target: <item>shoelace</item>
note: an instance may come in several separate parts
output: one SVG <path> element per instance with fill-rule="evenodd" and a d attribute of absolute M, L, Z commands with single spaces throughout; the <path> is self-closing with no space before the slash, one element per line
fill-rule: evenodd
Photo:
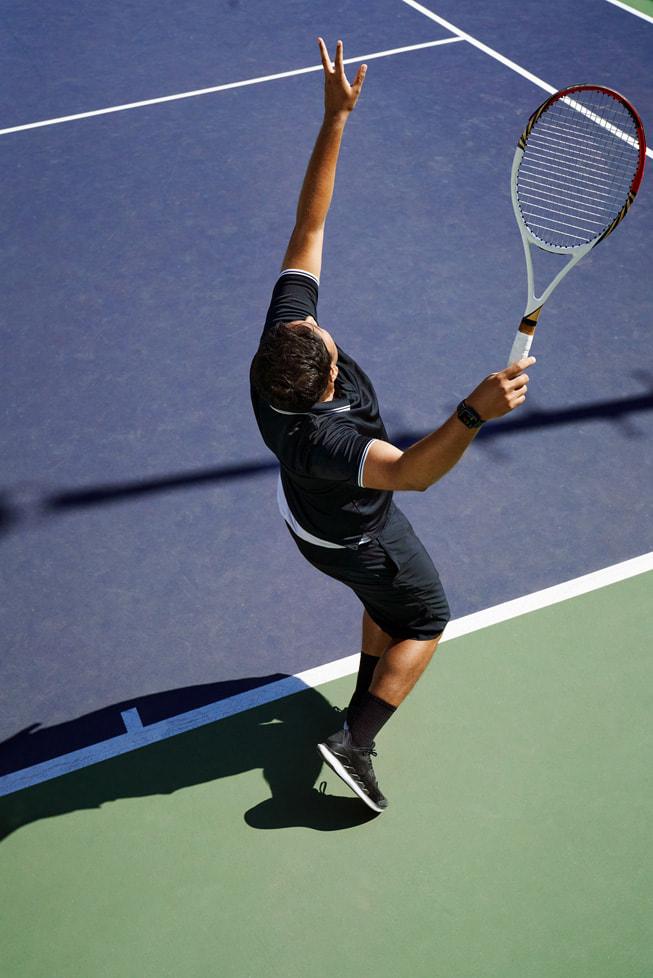
<path fill-rule="evenodd" d="M 366 753 L 371 756 L 376 757 L 377 753 L 374 748 L 376 746 L 373 744 L 369 747 L 365 747 L 361 748 L 354 746 L 356 745 L 351 744 L 351 748 L 355 751 L 361 753 Z"/>

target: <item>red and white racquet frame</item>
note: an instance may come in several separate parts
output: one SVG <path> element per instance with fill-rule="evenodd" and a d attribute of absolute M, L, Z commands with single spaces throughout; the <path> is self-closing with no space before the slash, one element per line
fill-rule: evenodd
<path fill-rule="evenodd" d="M 633 201 L 641 183 L 646 155 L 645 138 L 641 120 L 629 102 L 616 92 L 602 86 L 576 85 L 559 91 L 546 100 L 531 117 L 520 139 L 514 156 L 511 175 L 511 193 L 514 212 L 521 235 L 526 260 L 528 297 L 523 317 L 510 352 L 509 365 L 528 355 L 539 315 L 545 302 L 567 273 L 620 223 Z M 535 292 L 532 252 L 534 246 L 546 252 L 569 256 L 569 260 L 539 296 Z"/>

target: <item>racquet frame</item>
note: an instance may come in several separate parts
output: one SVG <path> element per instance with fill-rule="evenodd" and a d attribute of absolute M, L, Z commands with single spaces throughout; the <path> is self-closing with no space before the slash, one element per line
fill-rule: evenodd
<path fill-rule="evenodd" d="M 509 365 L 528 355 L 540 312 L 544 304 L 560 282 L 583 257 L 614 230 L 626 214 L 634 199 L 641 183 L 646 155 L 644 131 L 639 117 L 629 102 L 616 92 L 603 86 L 585 85 L 575 85 L 564 89 L 550 96 L 532 115 L 520 138 L 514 155 L 511 173 L 511 195 L 513 208 L 521 236 L 526 262 L 528 296 L 524 314 L 515 337 L 508 361 Z M 632 182 L 631 189 L 621 210 L 607 228 L 595 238 L 584 244 L 565 247 L 548 244 L 533 234 L 526 224 L 521 213 L 517 189 L 518 183 L 517 178 L 530 132 L 543 113 L 557 100 L 587 90 L 600 91 L 618 100 L 627 108 L 636 124 L 640 146 L 640 156 L 639 165 Z M 532 253 L 533 247 L 570 258 L 539 296 L 535 295 L 534 271 Z"/>

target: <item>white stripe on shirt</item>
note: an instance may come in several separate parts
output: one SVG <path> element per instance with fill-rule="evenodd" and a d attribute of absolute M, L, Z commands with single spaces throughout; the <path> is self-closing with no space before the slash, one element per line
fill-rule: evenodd
<path fill-rule="evenodd" d="M 279 475 L 277 489 L 277 501 L 280 512 L 286 522 L 297 536 L 306 541 L 314 545 L 331 549 L 346 549 L 344 546 L 320 539 L 304 529 L 296 520 L 289 507 L 285 496 L 280 473 Z"/>
<path fill-rule="evenodd" d="M 279 275 L 279 279 L 284 275 L 292 273 L 297 274 L 303 275 L 312 279 L 319 286 L 319 278 L 313 274 L 309 272 L 302 269 L 286 268 L 288 269 L 283 269 Z"/>
<path fill-rule="evenodd" d="M 281 515 L 297 536 L 314 545 L 331 549 L 346 549 L 346 547 L 317 537 L 306 530 L 299 524 L 291 510 L 285 495 L 281 478 L 279 473 L 277 488 L 277 502 Z M 371 446 L 376 439 L 372 438 L 368 443 L 364 451 L 359 465 L 358 478 L 358 486 L 364 488 L 362 480 L 363 470 L 366 457 Z M 370 541 L 369 537 L 365 535 L 358 540 L 359 545 Z"/>

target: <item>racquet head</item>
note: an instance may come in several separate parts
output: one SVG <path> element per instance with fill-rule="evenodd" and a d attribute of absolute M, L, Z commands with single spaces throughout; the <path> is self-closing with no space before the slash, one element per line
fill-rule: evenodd
<path fill-rule="evenodd" d="M 519 141 L 512 172 L 512 194 L 516 217 L 524 226 L 533 243 L 547 250 L 564 254 L 597 243 L 609 234 L 624 217 L 639 188 L 644 168 L 646 148 L 643 127 L 638 115 L 628 101 L 616 92 L 600 86 L 576 85 L 559 91 L 544 102 L 531 117 Z"/>

